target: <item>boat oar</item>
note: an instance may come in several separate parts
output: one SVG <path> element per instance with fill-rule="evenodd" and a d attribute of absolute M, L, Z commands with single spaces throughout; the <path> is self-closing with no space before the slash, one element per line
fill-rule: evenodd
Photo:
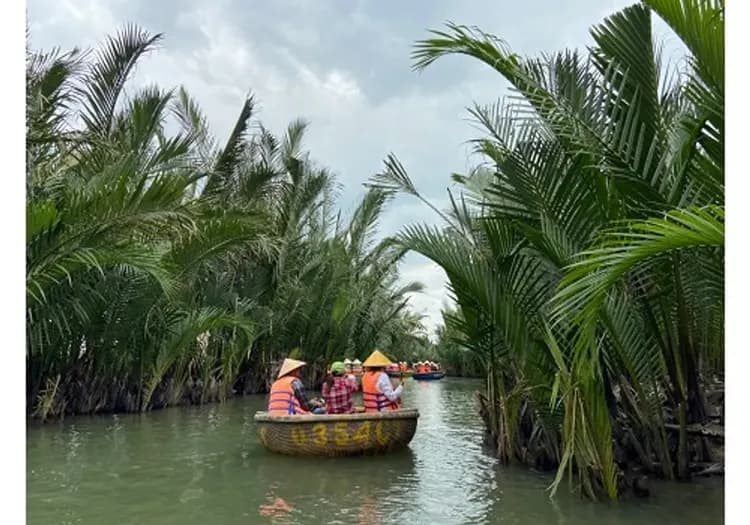
<path fill-rule="evenodd" d="M 404 386 L 404 371 L 399 366 L 400 370 L 400 385 L 402 388 L 402 392 L 403 394 Z M 399 409 L 401 404 L 402 399 L 400 399 L 399 402 Z"/>

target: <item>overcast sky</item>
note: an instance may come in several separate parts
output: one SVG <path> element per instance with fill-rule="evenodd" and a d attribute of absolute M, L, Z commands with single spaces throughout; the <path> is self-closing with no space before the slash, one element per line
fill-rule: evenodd
<path fill-rule="evenodd" d="M 411 72 L 409 54 L 414 41 L 426 37 L 428 28 L 441 28 L 446 20 L 478 26 L 505 39 L 515 51 L 526 55 L 591 44 L 588 28 L 616 10 L 634 2 L 622 0 L 430 1 L 298 0 L 246 1 L 233 0 L 28 0 L 28 10 L 32 48 L 92 46 L 126 22 L 135 22 L 151 32 L 165 33 L 161 50 L 143 60 L 134 80 L 135 84 L 156 83 L 164 88 L 182 85 L 198 100 L 210 120 L 215 135 L 223 140 L 230 132 L 246 93 L 251 89 L 259 103 L 258 117 L 274 131 L 281 132 L 289 121 L 300 116 L 310 122 L 306 143 L 314 159 L 335 171 L 343 188 L 340 206 L 349 213 L 363 193 L 362 183 L 379 170 L 386 153 L 396 153 L 421 192 L 440 207 L 446 206 L 451 172 L 466 172 L 473 165 L 465 142 L 478 134 L 467 119 L 466 107 L 474 102 L 489 103 L 507 93 L 507 84 L 487 67 L 465 56 L 443 59 L 421 74 Z M 440 310 L 446 299 L 444 272 L 418 255 L 409 255 L 401 268 L 404 280 L 418 280 L 426 284 L 426 292 L 412 297 L 412 309 L 428 316 L 425 323 L 429 327 L 440 321 Z M 413 198 L 400 197 L 392 203 L 381 224 L 382 235 L 396 233 L 403 225 L 418 222 L 437 223 L 435 214 Z"/>

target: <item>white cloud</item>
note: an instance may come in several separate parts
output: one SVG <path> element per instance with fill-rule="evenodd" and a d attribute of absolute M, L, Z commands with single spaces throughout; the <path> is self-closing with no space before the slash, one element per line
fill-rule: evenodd
<path fill-rule="evenodd" d="M 327 75 L 323 87 L 335 96 L 342 97 L 346 99 L 354 99 L 360 96 L 361 94 L 357 81 L 348 73 L 344 71 L 332 70 Z"/>
<path fill-rule="evenodd" d="M 288 21 L 282 20 L 276 27 L 278 34 L 288 43 L 296 46 L 305 47 L 317 46 L 320 42 L 320 36 L 316 28 L 300 24 L 294 24 Z"/>
<path fill-rule="evenodd" d="M 74 18 L 76 22 L 89 27 L 100 33 L 105 33 L 110 31 L 117 26 L 117 22 L 111 10 L 95 0 L 62 0 L 60 3 L 67 13 Z"/>

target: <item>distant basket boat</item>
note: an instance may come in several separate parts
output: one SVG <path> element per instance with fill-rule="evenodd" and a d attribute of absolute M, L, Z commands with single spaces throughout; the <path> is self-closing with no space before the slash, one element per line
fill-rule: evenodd
<path fill-rule="evenodd" d="M 431 372 L 415 373 L 411 376 L 416 380 L 437 380 L 441 379 L 445 376 L 445 372 L 441 371 L 433 371 Z"/>
<path fill-rule="evenodd" d="M 265 412 L 257 412 L 254 417 L 257 427 L 260 440 L 264 447 L 270 451 L 283 454 L 302 456 L 347 456 L 383 453 L 405 447 L 412 439 L 416 430 L 419 414 L 417 409 L 399 409 L 399 410 L 370 413 L 315 415 L 289 415 L 273 416 Z"/>

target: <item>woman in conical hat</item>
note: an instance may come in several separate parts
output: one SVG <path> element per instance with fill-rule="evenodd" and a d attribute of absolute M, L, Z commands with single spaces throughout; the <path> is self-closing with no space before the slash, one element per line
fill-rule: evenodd
<path fill-rule="evenodd" d="M 303 383 L 300 379 L 301 372 L 307 363 L 294 359 L 286 358 L 283 362 L 276 380 L 271 387 L 269 395 L 268 413 L 272 415 L 287 415 L 317 413 L 321 412 L 321 408 L 308 400 Z"/>
<path fill-rule="evenodd" d="M 375 350 L 362 364 L 365 369 L 362 379 L 362 390 L 365 412 L 375 412 L 387 410 L 394 410 L 399 407 L 399 403 L 403 390 L 403 384 L 394 389 L 388 376 L 385 371 L 385 367 L 392 363 L 380 350 Z"/>

